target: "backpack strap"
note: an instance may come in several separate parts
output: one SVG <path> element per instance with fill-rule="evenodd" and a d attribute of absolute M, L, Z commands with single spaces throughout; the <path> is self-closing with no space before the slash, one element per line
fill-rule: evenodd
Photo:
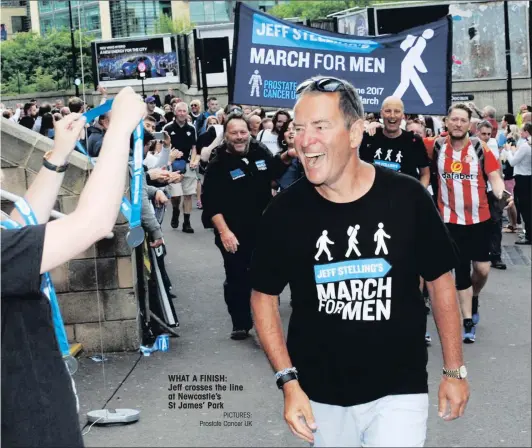
<path fill-rule="evenodd" d="M 479 168 L 481 169 L 482 175 L 484 179 L 487 187 L 488 177 L 486 173 L 484 168 L 485 160 L 485 151 L 489 149 L 485 144 L 476 137 L 470 137 L 471 144 L 472 144 L 479 161 Z"/>

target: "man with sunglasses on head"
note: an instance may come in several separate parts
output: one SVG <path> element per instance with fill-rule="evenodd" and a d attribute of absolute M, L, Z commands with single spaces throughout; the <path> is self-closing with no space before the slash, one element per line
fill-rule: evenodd
<path fill-rule="evenodd" d="M 224 284 L 224 296 L 233 324 L 231 339 L 242 340 L 247 338 L 253 325 L 250 308 L 251 286 L 249 276 L 251 255 L 257 241 L 262 236 L 257 234 L 258 224 L 264 210 L 272 198 L 270 185 L 272 180 L 279 178 L 287 169 L 295 155 L 294 150 L 284 152 L 283 155 L 273 156 L 264 145 L 251 138 L 249 122 L 240 108 L 229 113 L 224 123 L 224 142 L 216 149 L 214 157 L 210 162 L 205 173 L 202 198 L 203 211 L 202 220 L 205 228 L 215 228 L 215 243 L 223 257 L 226 276 Z"/>
<path fill-rule="evenodd" d="M 427 188 L 430 182 L 430 163 L 423 140 L 418 136 L 401 128 L 401 124 L 404 117 L 404 105 L 400 98 L 388 97 L 383 101 L 381 109 L 382 125 L 378 121 L 370 124 L 368 130 L 364 135 L 359 151 L 360 159 L 364 161 L 385 167 L 408 175 L 417 179 Z"/>
<path fill-rule="evenodd" d="M 443 374 L 438 395 L 440 417 L 448 421 L 463 415 L 469 395 L 460 334 L 460 318 L 452 273 L 456 258 L 450 238 L 429 194 L 419 182 L 409 177 L 360 160 L 358 153 L 364 130 L 362 103 L 353 85 L 335 78 L 322 77 L 305 81 L 297 88 L 298 99 L 295 106 L 295 148 L 306 173 L 304 177 L 276 196 L 263 215 L 251 270 L 253 292 L 251 302 L 257 332 L 260 342 L 273 366 L 277 385 L 284 393 L 284 418 L 295 435 L 317 446 L 424 446 L 428 413 L 427 350 L 423 337 L 426 327 L 426 312 L 418 291 L 420 275 L 427 280 L 443 350 Z M 285 345 L 277 298 L 288 283 L 292 294 L 292 313 Z"/>

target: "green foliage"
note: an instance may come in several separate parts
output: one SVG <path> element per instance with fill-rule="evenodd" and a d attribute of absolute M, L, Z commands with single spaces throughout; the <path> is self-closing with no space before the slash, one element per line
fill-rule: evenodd
<path fill-rule="evenodd" d="M 69 30 L 51 30 L 44 36 L 40 36 L 34 33 L 16 33 L 11 40 L 0 42 L 0 49 L 1 53 L 0 68 L 2 75 L 2 84 L 0 88 L 3 95 L 19 93 L 19 79 L 20 81 L 20 93 L 29 93 L 39 91 L 49 91 L 72 88 L 75 75 L 81 77 L 80 38 L 79 31 L 76 31 L 74 36 L 77 60 L 77 74 L 72 73 L 71 38 Z M 81 33 L 85 82 L 88 86 L 92 79 L 92 69 L 90 44 L 91 38 Z"/>
<path fill-rule="evenodd" d="M 155 34 L 182 34 L 190 32 L 194 28 L 193 24 L 188 17 L 184 16 L 179 17 L 174 20 L 169 15 L 163 14 L 155 24 Z"/>
<path fill-rule="evenodd" d="M 324 18 L 328 15 L 337 12 L 350 8 L 357 7 L 365 7 L 372 3 L 371 0 L 323 0 L 321 1 L 293 1 L 286 3 L 280 4 L 272 8 L 268 13 L 280 18 L 285 18 L 296 17 L 314 20 L 312 19 Z"/>

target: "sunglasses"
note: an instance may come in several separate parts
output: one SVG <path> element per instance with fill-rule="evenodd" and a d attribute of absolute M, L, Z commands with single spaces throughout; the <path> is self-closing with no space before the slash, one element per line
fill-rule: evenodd
<path fill-rule="evenodd" d="M 296 89 L 296 94 L 299 95 L 307 88 L 312 85 L 314 85 L 316 89 L 321 92 L 328 93 L 332 93 L 340 91 L 346 91 L 353 105 L 356 109 L 357 102 L 355 98 L 350 89 L 348 89 L 344 82 L 339 79 L 331 77 L 326 77 L 324 78 L 312 79 L 305 81 L 299 85 Z"/>

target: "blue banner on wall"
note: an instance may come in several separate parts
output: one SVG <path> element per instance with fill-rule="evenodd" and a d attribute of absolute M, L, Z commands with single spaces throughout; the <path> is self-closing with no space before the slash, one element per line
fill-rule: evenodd
<path fill-rule="evenodd" d="M 232 102 L 239 104 L 292 108 L 296 100 L 296 88 L 299 83 L 313 76 L 332 76 L 348 80 L 355 86 L 362 100 L 366 112 L 379 112 L 383 100 L 390 95 L 401 97 L 405 105 L 405 113 L 445 115 L 450 104 L 451 88 L 451 16 L 393 35 L 370 37 L 350 36 L 307 27 L 273 17 L 239 2 L 235 19 L 235 33 L 233 49 L 234 88 Z"/>

